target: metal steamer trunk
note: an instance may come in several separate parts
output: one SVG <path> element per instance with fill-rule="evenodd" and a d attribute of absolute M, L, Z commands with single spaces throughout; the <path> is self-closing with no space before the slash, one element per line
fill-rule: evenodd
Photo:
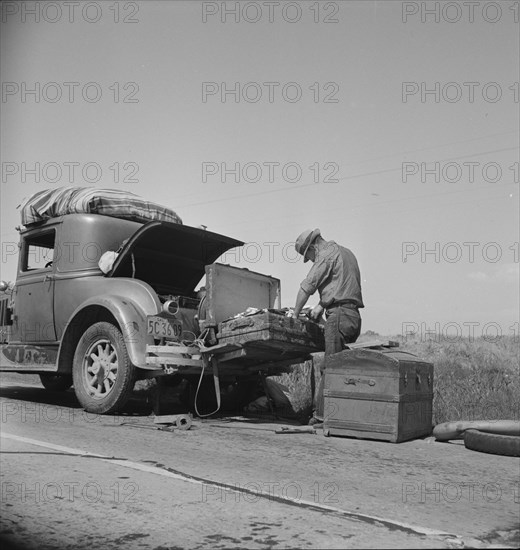
<path fill-rule="evenodd" d="M 324 434 L 390 441 L 395 443 L 412 439 L 430 434 L 432 429 L 433 376 L 433 364 L 424 361 L 410 353 L 394 349 L 356 349 L 346 350 L 330 356 L 327 360 L 324 383 Z"/>

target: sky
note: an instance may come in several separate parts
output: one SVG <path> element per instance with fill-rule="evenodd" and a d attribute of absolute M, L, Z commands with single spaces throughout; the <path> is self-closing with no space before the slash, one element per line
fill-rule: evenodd
<path fill-rule="evenodd" d="M 415 332 L 424 337 L 431 329 L 446 335 L 494 338 L 498 334 L 519 335 L 519 103 L 520 39 L 518 2 L 285 1 L 234 2 L 162 1 L 101 2 L 3 2 L 1 26 L 1 160 L 0 205 L 2 250 L 1 279 L 16 279 L 17 207 L 26 196 L 43 189 L 72 185 L 124 189 L 174 209 L 186 225 L 199 226 L 245 241 L 247 246 L 224 255 L 220 261 L 280 278 L 283 307 L 293 306 L 298 288 L 310 268 L 294 252 L 293 243 L 302 230 L 319 228 L 323 236 L 353 250 L 360 265 L 364 303 L 363 329 L 388 335 Z"/>

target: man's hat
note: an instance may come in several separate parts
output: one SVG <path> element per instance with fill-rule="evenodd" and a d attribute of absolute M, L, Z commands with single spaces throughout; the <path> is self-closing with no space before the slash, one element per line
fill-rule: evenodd
<path fill-rule="evenodd" d="M 308 258 L 305 257 L 308 249 L 313 242 L 321 233 L 319 229 L 312 230 L 308 229 L 301 233 L 296 240 L 295 245 L 296 251 L 304 257 L 304 262 L 308 262 Z"/>

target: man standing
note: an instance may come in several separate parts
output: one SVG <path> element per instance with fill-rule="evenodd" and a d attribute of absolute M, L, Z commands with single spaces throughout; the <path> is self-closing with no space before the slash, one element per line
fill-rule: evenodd
<path fill-rule="evenodd" d="M 317 395 L 314 416 L 309 423 L 323 422 L 323 393 L 324 369 L 327 356 L 339 352 L 349 343 L 355 342 L 361 331 L 361 318 L 358 310 L 364 307 L 361 290 L 360 272 L 356 258 L 352 252 L 333 241 L 325 241 L 322 237 L 319 229 L 305 231 L 298 236 L 295 245 L 296 251 L 304 257 L 304 262 L 311 260 L 313 265 L 307 276 L 300 286 L 292 316 L 297 318 L 310 297 L 318 290 L 320 298 L 319 304 L 313 308 L 310 314 L 312 319 L 317 320 L 326 312 L 325 335 L 325 358 L 321 367 L 322 376 Z"/>

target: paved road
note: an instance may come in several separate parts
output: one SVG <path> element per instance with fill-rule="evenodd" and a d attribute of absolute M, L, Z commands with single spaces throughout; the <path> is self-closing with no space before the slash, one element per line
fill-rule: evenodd
<path fill-rule="evenodd" d="M 1 433 L 1 538 L 21 548 L 131 548 L 148 549 L 185 548 L 423 548 L 518 547 L 520 515 L 520 461 L 515 458 L 488 455 L 467 450 L 459 443 L 437 443 L 427 439 L 398 444 L 303 434 L 274 434 L 275 424 L 228 419 L 196 421 L 191 430 L 171 433 L 155 429 L 152 418 L 135 402 L 136 415 L 100 416 L 82 412 L 71 391 L 61 394 L 42 390 L 35 378 L 3 374 L 0 387 Z"/>

